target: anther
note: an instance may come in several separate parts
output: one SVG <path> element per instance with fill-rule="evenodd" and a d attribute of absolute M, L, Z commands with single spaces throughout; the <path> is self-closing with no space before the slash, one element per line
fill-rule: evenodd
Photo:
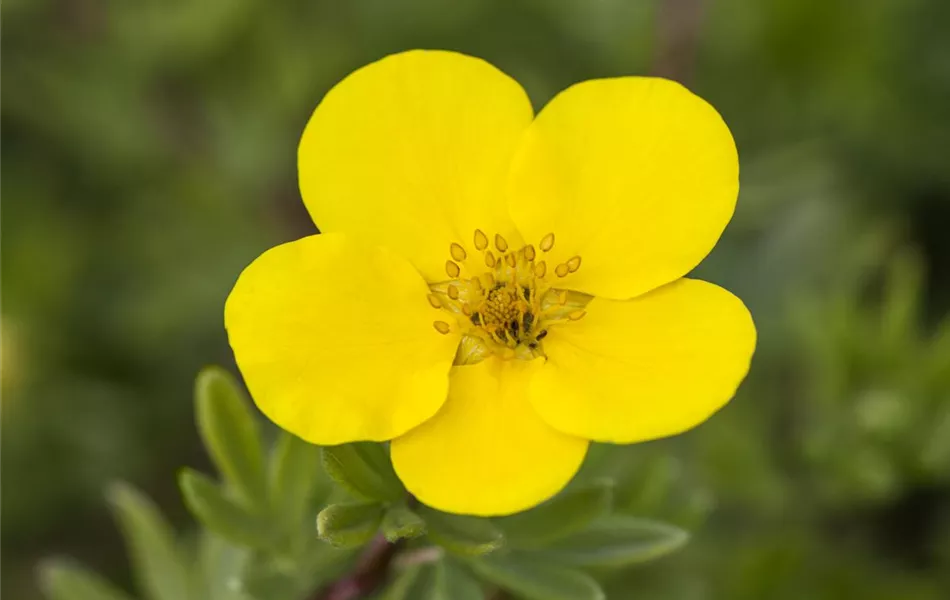
<path fill-rule="evenodd" d="M 495 247 L 496 247 L 498 251 L 503 253 L 507 251 L 508 247 L 508 243 L 500 234 L 496 234 L 494 239 L 495 243 Z"/>
<path fill-rule="evenodd" d="M 581 256 L 575 256 L 570 259 L 566 263 L 569 269 L 569 272 L 572 273 L 576 272 L 579 268 L 581 264 Z"/>
<path fill-rule="evenodd" d="M 449 285 L 447 289 L 447 295 L 453 300 L 457 300 L 459 297 L 459 292 L 457 287 L 453 285 Z"/>
<path fill-rule="evenodd" d="M 540 261 L 535 265 L 534 269 L 534 273 L 537 278 L 543 278 L 546 273 L 546 265 L 545 261 Z"/>
<path fill-rule="evenodd" d="M 431 306 L 437 309 L 442 308 L 442 302 L 440 298 L 435 294 L 427 294 L 427 299 Z"/>
<path fill-rule="evenodd" d="M 515 268 L 517 263 L 516 260 L 517 260 L 515 254 L 511 253 L 510 253 L 505 256 L 505 258 L 507 263 L 511 268 Z"/>
<path fill-rule="evenodd" d="M 555 236 L 553 232 L 551 232 L 544 236 L 541 241 L 539 245 L 540 249 L 544 252 L 548 252 L 553 248 L 555 240 Z"/>
<path fill-rule="evenodd" d="M 561 263 L 555 267 L 555 272 L 558 277 L 564 277 L 570 273 L 570 269 L 567 263 Z"/>
<path fill-rule="evenodd" d="M 448 276 L 454 279 L 460 275 L 460 269 L 459 265 L 451 261 L 446 261 L 445 268 L 446 272 Z"/>
<path fill-rule="evenodd" d="M 452 243 L 450 246 L 450 254 L 453 259 L 460 262 L 466 259 L 467 255 L 466 251 L 460 244 L 456 243 Z"/>
<path fill-rule="evenodd" d="M 470 279 L 470 283 L 476 292 L 481 292 L 482 290 L 482 286 L 480 281 L 477 277 Z"/>
<path fill-rule="evenodd" d="M 449 324 L 443 321 L 435 321 L 433 324 L 435 329 L 440 333 L 447 334 L 452 330 Z"/>
<path fill-rule="evenodd" d="M 485 252 L 485 262 L 486 266 L 490 268 L 494 268 L 496 263 L 496 258 L 490 250 Z"/>
<path fill-rule="evenodd" d="M 474 235 L 474 244 L 477 250 L 481 251 L 485 250 L 488 246 L 489 241 L 485 233 L 480 230 L 481 229 L 476 229 Z"/>
<path fill-rule="evenodd" d="M 462 305 L 462 313 L 467 316 L 471 316 L 472 312 L 470 306 L 466 303 Z"/>
<path fill-rule="evenodd" d="M 580 319 L 586 315 L 586 311 L 584 310 L 578 310 L 568 315 L 568 319 L 572 321 L 576 321 Z"/>
<path fill-rule="evenodd" d="M 566 304 L 568 297 L 568 291 L 566 290 L 561 290 L 558 294 L 558 304 L 562 305 Z"/>
<path fill-rule="evenodd" d="M 535 249 L 533 245 L 529 245 L 524 248 L 524 256 L 526 260 L 531 261 L 535 259 L 536 254 Z"/>

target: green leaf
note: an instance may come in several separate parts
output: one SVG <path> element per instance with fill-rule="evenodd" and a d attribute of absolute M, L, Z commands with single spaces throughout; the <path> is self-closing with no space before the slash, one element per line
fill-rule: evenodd
<path fill-rule="evenodd" d="M 587 574 L 560 566 L 516 555 L 507 555 L 499 557 L 494 556 L 471 560 L 470 566 L 477 574 L 496 585 L 530 600 L 604 600 L 605 596 L 597 582 Z"/>
<path fill-rule="evenodd" d="M 490 520 L 474 517 L 443 513 L 429 508 L 423 507 L 419 512 L 426 523 L 428 536 L 432 541 L 453 553 L 465 556 L 476 556 L 486 554 L 495 550 L 504 544 L 504 534 L 492 524 Z"/>
<path fill-rule="evenodd" d="M 256 421 L 247 401 L 232 376 L 219 367 L 208 367 L 199 374 L 196 383 L 196 418 L 200 434 L 213 461 L 224 477 L 250 508 L 262 511 L 266 505 L 266 487 L 262 447 Z"/>
<path fill-rule="evenodd" d="M 107 495 L 125 538 L 133 568 L 142 595 L 150 600 L 186 600 L 189 596 L 189 579 L 188 572 L 178 552 L 172 531 L 158 510 L 148 498 L 130 486 L 120 483 L 112 485 Z"/>
<path fill-rule="evenodd" d="M 328 475 L 339 484 L 354 494 L 367 499 L 388 502 L 397 502 L 405 497 L 404 488 L 394 472 L 386 448 L 381 444 L 370 442 L 359 442 L 323 448 L 323 465 Z"/>
<path fill-rule="evenodd" d="M 39 584 L 45 596 L 52 600 L 129 600 L 129 596 L 95 573 L 66 559 L 52 559 L 41 563 L 39 570 Z"/>
<path fill-rule="evenodd" d="M 432 584 L 426 600 L 483 600 L 485 596 L 478 581 L 457 566 L 443 559 L 431 566 L 432 578 Z"/>
<path fill-rule="evenodd" d="M 198 560 L 194 570 L 200 587 L 196 597 L 202 600 L 246 600 L 239 588 L 234 582 L 239 581 L 251 555 L 250 549 L 233 545 L 223 539 L 218 535 L 206 530 L 200 532 L 198 540 Z"/>
<path fill-rule="evenodd" d="M 241 589 L 244 593 L 244 598 L 263 599 L 273 599 L 296 598 L 301 596 L 298 579 L 295 573 L 279 566 L 270 561 L 264 561 L 250 564 L 241 578 Z"/>
<path fill-rule="evenodd" d="M 556 561 L 583 567 L 622 567 L 649 561 L 666 555 L 682 547 L 689 539 L 688 533 L 678 527 L 645 519 L 616 515 L 596 521 L 586 530 L 558 541 L 544 552 L 544 556 Z"/>
<path fill-rule="evenodd" d="M 423 565 L 409 569 L 401 574 L 383 596 L 383 600 L 484 600 L 484 595 L 478 582 L 458 568 L 443 560 L 435 563 Z"/>
<path fill-rule="evenodd" d="M 369 541 L 376 533 L 379 528 L 383 515 L 383 506 L 378 503 L 347 503 L 343 504 L 331 504 L 320 512 L 317 518 L 317 528 L 320 538 L 335 546 L 344 547 L 352 547 L 361 545 Z"/>
<path fill-rule="evenodd" d="M 274 514 L 286 527 L 293 528 L 301 525 L 307 517 L 311 499 L 320 483 L 320 448 L 308 443 L 287 432 L 282 432 L 275 446 L 271 457 L 270 474 L 270 501 Z"/>
<path fill-rule="evenodd" d="M 217 484 L 204 475 L 191 469 L 185 468 L 180 472 L 179 483 L 185 503 L 197 520 L 211 531 L 234 543 L 260 549 L 268 549 L 274 546 L 276 536 L 274 530 L 267 521 L 253 514 L 248 513 L 246 509 L 229 498 Z"/>
<path fill-rule="evenodd" d="M 388 541 L 394 542 L 400 539 L 409 539 L 421 536 L 426 532 L 426 525 L 421 517 L 406 507 L 402 506 L 393 506 L 387 510 L 383 520 L 382 527 L 384 535 Z"/>
<path fill-rule="evenodd" d="M 504 532 L 506 540 L 512 547 L 529 548 L 537 548 L 583 529 L 595 519 L 607 513 L 610 508 L 612 496 L 612 484 L 608 482 L 599 482 L 565 492 L 529 511 L 506 517 L 495 519 L 495 524 Z"/>

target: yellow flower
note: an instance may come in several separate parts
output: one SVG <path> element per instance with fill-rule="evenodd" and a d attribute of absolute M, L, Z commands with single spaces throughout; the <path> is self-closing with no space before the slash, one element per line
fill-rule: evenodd
<path fill-rule="evenodd" d="M 258 406 L 275 424 L 315 444 L 330 445 L 359 440 L 390 441 L 394 468 L 410 492 L 428 505 L 454 513 L 498 516 L 530 508 L 560 491 L 579 468 L 590 441 L 631 443 L 673 435 L 698 425 L 726 403 L 748 371 L 757 335 L 743 302 L 717 285 L 683 277 L 710 252 L 733 213 L 738 190 L 738 159 L 732 136 L 715 109 L 680 85 L 663 79 L 632 77 L 586 81 L 561 92 L 535 117 L 526 93 L 516 82 L 483 60 L 445 51 L 411 51 L 386 57 L 349 75 L 326 95 L 311 117 L 299 145 L 299 181 L 304 202 L 322 233 L 266 251 L 242 273 L 226 303 L 225 322 L 236 361 Z"/>

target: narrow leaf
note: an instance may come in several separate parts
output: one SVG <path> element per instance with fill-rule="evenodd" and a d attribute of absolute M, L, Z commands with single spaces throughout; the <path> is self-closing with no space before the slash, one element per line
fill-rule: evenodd
<path fill-rule="evenodd" d="M 405 496 L 404 488 L 394 472 L 385 446 L 371 442 L 359 442 L 323 448 L 323 464 L 328 475 L 339 484 L 354 494 L 367 499 L 389 502 L 397 502 Z"/>
<path fill-rule="evenodd" d="M 199 374 L 196 383 L 196 419 L 201 436 L 213 461 L 226 480 L 250 507 L 261 511 L 266 505 L 266 488 L 262 448 L 256 421 L 247 401 L 231 375 L 219 367 L 208 367 Z"/>
<path fill-rule="evenodd" d="M 404 506 L 393 506 L 387 510 L 383 520 L 382 527 L 384 535 L 388 541 L 394 542 L 400 539 L 409 539 L 421 536 L 426 532 L 426 525 L 420 516 Z"/>
<path fill-rule="evenodd" d="M 544 552 L 544 556 L 559 562 L 585 567 L 622 567 L 649 561 L 666 555 L 682 547 L 689 539 L 688 533 L 675 526 L 645 519 L 616 515 L 596 521 L 586 530 L 558 541 Z"/>
<path fill-rule="evenodd" d="M 251 550 L 233 545 L 211 531 L 201 531 L 198 540 L 198 559 L 195 570 L 199 585 L 199 591 L 195 597 L 201 600 L 247 600 L 235 583 L 239 581 L 251 555 Z"/>
<path fill-rule="evenodd" d="M 359 546 L 369 541 L 376 533 L 379 528 L 383 515 L 383 506 L 378 503 L 347 503 L 345 504 L 332 504 L 320 512 L 317 518 L 317 528 L 320 538 L 335 546 L 344 547 Z"/>
<path fill-rule="evenodd" d="M 129 596 L 95 573 L 79 565 L 65 559 L 51 559 L 41 564 L 39 571 L 39 584 L 44 595 L 50 600 L 129 600 Z"/>
<path fill-rule="evenodd" d="M 452 563 L 443 560 L 432 565 L 433 577 L 433 582 L 426 600 L 483 600 L 485 596 L 478 581 L 470 575 Z"/>
<path fill-rule="evenodd" d="M 282 432 L 273 450 L 270 468 L 270 501 L 274 514 L 286 527 L 296 527 L 305 521 L 311 499 L 320 483 L 320 448 L 308 443 L 287 432 Z"/>
<path fill-rule="evenodd" d="M 507 541 L 513 548 L 536 548 L 581 530 L 595 519 L 607 513 L 610 509 L 612 494 L 612 485 L 608 482 L 600 482 L 565 492 L 529 511 L 495 520 L 495 524 L 504 532 Z"/>
<path fill-rule="evenodd" d="M 472 560 L 470 566 L 479 575 L 487 580 L 528 600 L 604 600 L 605 596 L 597 582 L 587 574 L 559 566 L 515 555 L 508 555 L 501 557 L 493 556 Z"/>
<path fill-rule="evenodd" d="M 201 473 L 186 468 L 182 470 L 179 476 L 179 483 L 185 503 L 197 520 L 211 531 L 234 543 L 260 549 L 272 548 L 275 541 L 274 530 L 267 521 L 256 515 L 248 513 L 246 509 L 229 498 L 217 484 Z"/>
<path fill-rule="evenodd" d="M 461 570 L 443 561 L 422 565 L 408 569 L 400 574 L 383 596 L 383 600 L 484 600 L 484 595 L 478 582 Z"/>
<path fill-rule="evenodd" d="M 465 556 L 476 556 L 486 554 L 502 546 L 504 539 L 502 532 L 493 525 L 490 520 L 481 518 L 444 513 L 423 507 L 420 513 L 427 525 L 428 536 L 432 541 L 453 553 Z"/>
<path fill-rule="evenodd" d="M 111 486 L 108 497 L 126 541 L 135 575 L 142 595 L 150 600 L 186 600 L 189 596 L 189 579 L 187 570 L 177 550 L 173 533 L 161 514 L 149 499 L 130 486 L 121 483 Z"/>
<path fill-rule="evenodd" d="M 423 567 L 417 566 L 406 570 L 398 574 L 394 581 L 388 587 L 383 594 L 381 600 L 426 600 L 420 593 L 419 589 L 421 582 Z"/>

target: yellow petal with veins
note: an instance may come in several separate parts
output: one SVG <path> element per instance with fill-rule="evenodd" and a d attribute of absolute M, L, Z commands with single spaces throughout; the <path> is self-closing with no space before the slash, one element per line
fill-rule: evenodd
<path fill-rule="evenodd" d="M 225 305 L 225 323 L 235 358 L 251 394 L 261 411 L 279 426 L 314 444 L 330 445 L 359 440 L 388 440 L 403 433 L 434 415 L 446 398 L 450 369 L 459 339 L 457 331 L 444 335 L 432 326 L 440 313 L 429 304 L 427 284 L 409 262 L 387 250 L 360 244 L 342 234 L 321 234 L 269 249 L 242 272 Z"/>
<path fill-rule="evenodd" d="M 541 365 L 541 361 L 502 360 L 492 357 L 476 364 L 452 368 L 449 399 L 435 417 L 392 442 L 391 449 L 395 470 L 409 491 L 425 504 L 447 512 L 487 516 L 510 514 L 530 508 L 553 496 L 567 484 L 582 463 L 588 444 L 586 440 L 559 432 L 542 421 L 527 402 L 527 382 Z"/>
<path fill-rule="evenodd" d="M 631 443 L 674 435 L 698 425 L 729 401 L 747 372 L 756 342 L 756 331 L 748 310 L 738 298 L 718 286 L 698 280 L 683 279 L 632 300 L 618 301 L 595 298 L 587 305 L 584 319 L 551 329 L 543 344 L 548 360 L 530 385 L 530 399 L 537 412 L 551 425 L 564 432 L 602 442 Z"/>
<path fill-rule="evenodd" d="M 389 56 L 355 71 L 334 87 L 315 110 L 301 139 L 298 155 L 299 181 L 304 201 L 320 231 L 363 235 L 406 256 L 430 282 L 445 280 L 445 264 L 452 243 L 461 243 L 474 267 L 483 261 L 471 245 L 476 227 L 490 234 L 501 234 L 514 245 L 520 240 L 509 217 L 504 196 L 505 180 L 514 150 L 533 117 L 533 108 L 519 84 L 485 61 L 453 52 L 416 50 Z"/>
<path fill-rule="evenodd" d="M 677 83 L 657 78 L 626 77 L 582 82 L 559 94 L 542 110 L 529 129 L 514 161 L 508 186 L 511 215 L 525 239 L 545 249 L 551 244 L 548 264 L 571 264 L 572 257 L 581 257 L 578 268 L 565 273 L 558 286 L 619 300 L 633 297 L 684 276 L 710 252 L 732 215 L 738 192 L 738 157 L 731 134 L 715 109 Z"/>

